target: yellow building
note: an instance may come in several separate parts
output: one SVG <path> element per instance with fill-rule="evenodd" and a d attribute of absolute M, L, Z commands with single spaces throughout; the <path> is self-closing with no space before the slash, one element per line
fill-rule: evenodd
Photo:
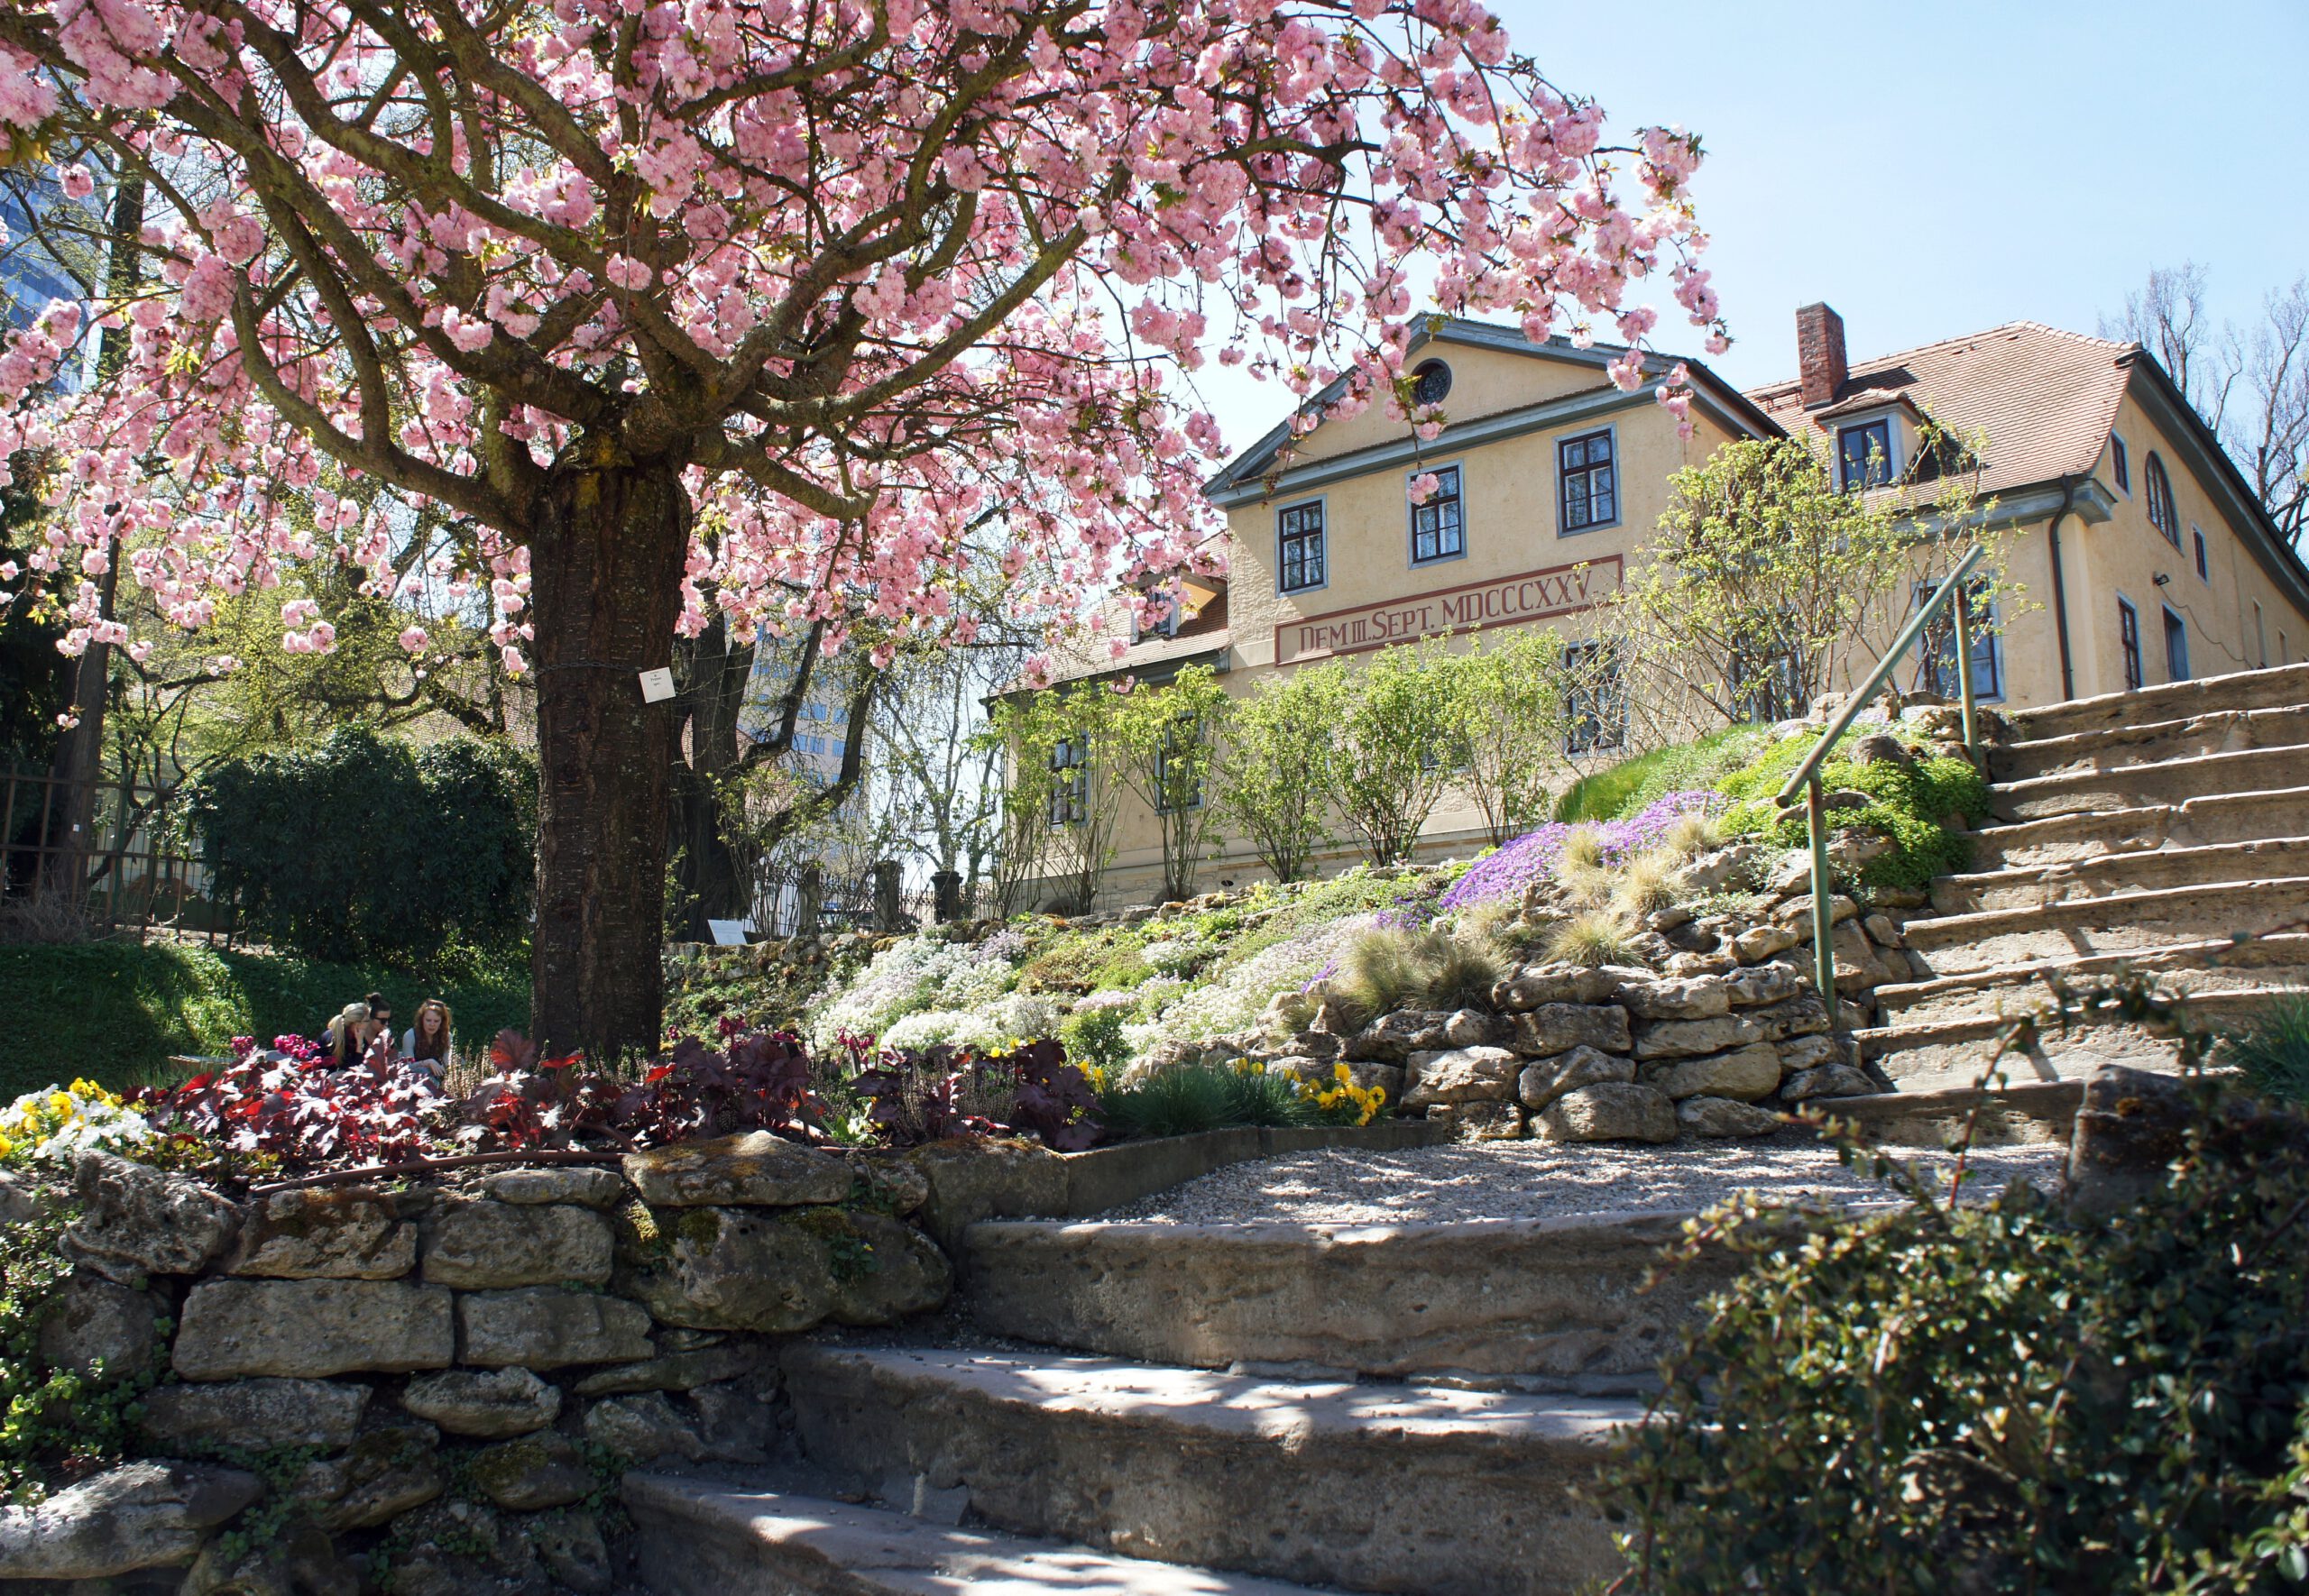
<path fill-rule="evenodd" d="M 1406 364 L 1447 424 L 1424 442 L 1377 404 L 1293 438 L 1287 421 L 1242 454 L 1205 491 L 1228 515 L 1230 577 L 1162 632 L 1067 674 L 1160 681 L 1184 664 L 1210 665 L 1238 698 L 1277 672 L 1428 635 L 1567 623 L 1621 580 L 1669 506 L 1670 475 L 1734 438 L 1796 436 L 1817 445 L 1844 474 L 1906 471 L 1925 418 L 1954 434 L 1985 436 L 1978 489 L 2010 537 L 2008 576 L 2028 601 L 1974 660 L 1986 698 L 2017 707 L 2292 661 L 2309 652 L 2309 571 L 2283 542 L 2211 434 L 2143 349 L 2022 322 L 1856 363 L 1847 361 L 1840 317 L 1817 304 L 1798 311 L 1798 377 L 1742 394 L 1693 361 L 1692 437 L 1643 390 L 1624 394 L 1604 370 L 1619 349 L 1532 343 L 1513 330 L 1463 320 L 1440 321 L 1418 340 Z M 1126 797 L 1102 901 L 1143 901 L 1159 881 L 1154 818 Z M 1473 805 L 1448 793 L 1421 837 L 1422 857 L 1468 851 L 1482 840 Z M 1245 846 L 1230 839 L 1200 879 L 1241 884 L 1262 874 Z M 1425 472 L 1440 486 L 1415 507 L 1409 483 Z M 1332 869 L 1353 856 L 1344 848 L 1319 867 Z M 1647 361 L 1651 382 L 1674 361 Z"/>

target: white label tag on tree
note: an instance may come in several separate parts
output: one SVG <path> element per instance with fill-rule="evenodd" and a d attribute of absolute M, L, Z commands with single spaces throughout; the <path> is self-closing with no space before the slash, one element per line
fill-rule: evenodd
<path fill-rule="evenodd" d="M 730 920 L 708 919 L 707 923 L 715 946 L 743 946 L 750 922 L 745 919 Z"/>
<path fill-rule="evenodd" d="M 645 702 L 653 703 L 672 698 L 676 692 L 672 674 L 668 666 L 639 672 L 640 689 Z"/>

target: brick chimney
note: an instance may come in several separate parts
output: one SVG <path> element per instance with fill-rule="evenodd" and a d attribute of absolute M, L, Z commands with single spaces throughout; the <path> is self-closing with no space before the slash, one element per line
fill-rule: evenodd
<path fill-rule="evenodd" d="M 1798 342 L 1803 406 L 1810 409 L 1834 401 L 1848 376 L 1844 325 L 1840 316 L 1826 303 L 1815 303 L 1799 308 L 1797 313 Z"/>

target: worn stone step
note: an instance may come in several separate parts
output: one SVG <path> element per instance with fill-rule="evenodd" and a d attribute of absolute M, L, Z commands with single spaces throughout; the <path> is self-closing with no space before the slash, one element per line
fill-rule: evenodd
<path fill-rule="evenodd" d="M 2309 785 L 2309 746 L 2254 748 L 2173 759 L 2108 771 L 2086 770 L 1992 784 L 1991 811 L 2000 820 L 2013 821 L 2042 819 L 2049 816 L 2134 809 L 2148 803 L 2180 803 L 2206 794 L 2250 792 Z"/>
<path fill-rule="evenodd" d="M 621 1496 L 634 1524 L 636 1564 L 644 1583 L 658 1596 L 938 1596 L 967 1591 L 977 1596 L 1026 1596 L 1065 1591 L 1072 1596 L 1293 1596 L 1315 1587 L 1116 1555 L 1077 1546 L 935 1524 L 906 1514 L 810 1496 L 746 1490 L 706 1480 L 637 1473 L 626 1475 Z"/>
<path fill-rule="evenodd" d="M 2172 848 L 1937 877 L 1930 885 L 1934 909 L 1944 915 L 2015 908 L 2150 888 L 2309 875 L 2309 837 L 2286 836 L 2199 847 Z M 2309 821 L 2306 811 L 2294 823 Z"/>
<path fill-rule="evenodd" d="M 986 1223 L 968 1232 L 970 1310 L 980 1327 L 997 1335 L 1119 1357 L 1213 1369 L 1237 1363 L 1300 1364 L 1384 1376 L 1443 1371 L 1582 1378 L 1651 1375 L 1702 1295 L 1722 1285 L 1726 1271 L 1697 1264 L 1645 1290 L 1661 1248 L 1678 1237 L 1684 1215 L 1610 1214 L 1571 1217 L 1353 1226 L 1284 1224 Z"/>
<path fill-rule="evenodd" d="M 1909 921 L 1901 930 L 1909 949 L 1924 961 L 1923 979 L 1993 969 L 2065 956 L 2147 952 L 2177 943 L 2309 931 L 2309 876 L 2277 878 L 2156 888 L 2024 907 Z"/>
<path fill-rule="evenodd" d="M 1568 1596 L 1619 1568 L 1605 1522 L 1571 1491 L 1591 1478 L 1614 1431 L 1642 1419 L 1641 1401 L 1328 1381 L 1287 1381 L 1094 1358 L 801 1344 L 786 1353 L 785 1370 L 802 1447 L 814 1463 L 869 1478 L 914 1473 L 931 1490 L 963 1490 L 971 1510 L 1006 1530 L 1077 1540 L 1131 1555 L 1377 1591 L 1461 1596 Z"/>
<path fill-rule="evenodd" d="M 1978 1084 L 1979 1070 L 1961 1081 L 1918 1081 L 1894 1092 L 1821 1101 L 1811 1106 L 1820 1114 L 1854 1124 L 1864 1139 L 1883 1146 L 1946 1148 L 1967 1135 L 1973 1146 L 2065 1145 L 2072 1138 L 2074 1117 L 2083 1095 L 2082 1080 L 2026 1080 L 1982 1089 Z"/>
<path fill-rule="evenodd" d="M 2171 760 L 2259 748 L 2309 745 L 2309 702 L 2264 709 L 2223 711 L 2179 720 L 2128 723 L 2058 737 L 1994 746 L 1989 749 L 1990 767 L 1996 780 L 2010 781 L 2091 770 L 2110 771 Z"/>
<path fill-rule="evenodd" d="M 2240 942 L 2228 937 L 2170 944 L 2142 951 L 2066 956 L 1880 987 L 1873 994 L 1886 1024 L 1976 1018 L 2033 1010 L 2047 1002 L 2047 977 L 2079 986 L 2131 972 L 2151 977 L 2158 986 L 2189 995 L 2265 988 L 2309 987 L 2309 933 L 2282 933 Z"/>
<path fill-rule="evenodd" d="M 1854 1033 L 1863 1057 L 1903 1091 L 1978 1083 L 1992 1055 L 2001 1019 L 1989 1016 L 1868 1028 Z M 2170 1072 L 2180 1066 L 2170 1037 L 2146 1027 L 2106 1018 L 2076 1017 L 2066 1029 L 2047 1024 L 2032 1049 L 2006 1055 L 2001 1066 L 2008 1081 L 2080 1079 L 2105 1062 L 2142 1069 Z M 2200 1031 L 2222 1029 L 2247 1020 L 2285 989 L 2265 986 L 2203 994 L 2189 1005 L 2194 1023 Z"/>
<path fill-rule="evenodd" d="M 2204 678 L 2017 711 L 2010 717 L 2020 739 L 2045 739 L 2109 728 L 2188 719 L 2219 711 L 2259 709 L 2309 703 L 2309 661 L 2295 665 Z"/>
<path fill-rule="evenodd" d="M 2291 835 L 2302 829 L 2304 815 L 2309 815 L 2309 784 L 2297 787 L 2205 794 L 2176 803 L 2151 803 L 2109 811 L 2078 812 L 1990 827 L 1974 833 L 1973 868 L 1977 871 L 2038 866 L 2166 847 L 2206 846 Z"/>

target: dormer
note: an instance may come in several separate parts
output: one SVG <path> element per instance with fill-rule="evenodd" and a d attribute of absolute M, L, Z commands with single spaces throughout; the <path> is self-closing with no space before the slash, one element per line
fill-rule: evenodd
<path fill-rule="evenodd" d="M 1923 417 L 1914 403 L 1901 391 L 1870 387 L 1854 392 L 1813 413 L 1813 418 L 1828 436 L 1839 489 L 1850 491 L 1888 486 L 1906 480 L 1913 473 Z"/>

